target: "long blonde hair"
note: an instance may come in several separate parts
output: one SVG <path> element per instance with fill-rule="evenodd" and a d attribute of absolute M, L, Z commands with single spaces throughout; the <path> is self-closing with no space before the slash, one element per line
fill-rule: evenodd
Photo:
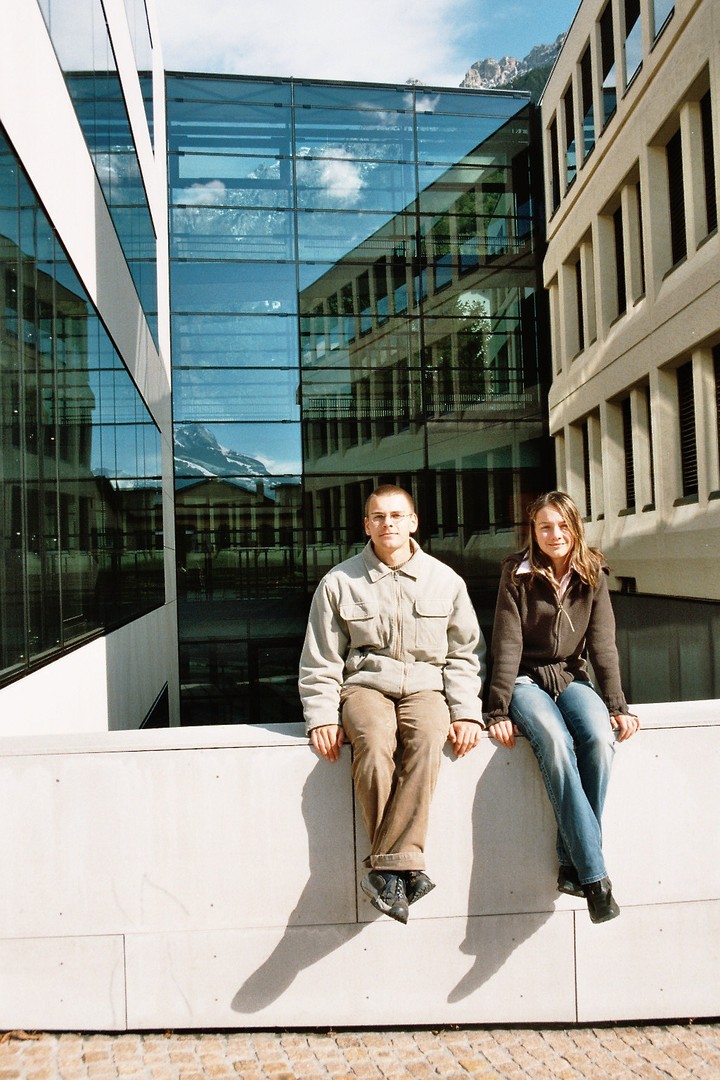
<path fill-rule="evenodd" d="M 597 587 L 604 564 L 604 557 L 599 550 L 588 546 L 581 514 L 576 504 L 566 493 L 559 491 L 550 491 L 536 498 L 527 508 L 528 522 L 528 560 L 533 574 L 539 574 L 549 579 L 553 584 L 557 584 L 552 563 L 539 547 L 535 534 L 535 521 L 538 514 L 543 508 L 551 506 L 561 514 L 568 525 L 573 538 L 573 547 L 571 555 L 571 565 L 585 582 L 593 588 Z"/>

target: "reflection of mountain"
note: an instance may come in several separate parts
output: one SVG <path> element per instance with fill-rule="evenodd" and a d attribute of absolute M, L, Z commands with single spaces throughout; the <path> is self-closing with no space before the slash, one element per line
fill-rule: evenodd
<path fill-rule="evenodd" d="M 177 426 L 175 430 L 175 451 L 176 471 L 178 475 L 190 477 L 263 477 L 265 487 L 269 483 L 274 486 L 266 467 L 257 459 L 220 446 L 217 440 L 207 428 L 201 425 Z"/>

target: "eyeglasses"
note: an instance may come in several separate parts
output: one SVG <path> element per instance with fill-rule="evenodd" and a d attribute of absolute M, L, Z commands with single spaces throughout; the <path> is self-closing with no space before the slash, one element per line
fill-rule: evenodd
<path fill-rule="evenodd" d="M 397 524 L 403 519 L 414 515 L 412 513 L 392 512 L 387 514 L 383 514 L 377 513 L 370 515 L 369 519 L 370 523 L 373 527 L 377 527 L 382 526 L 387 519 L 393 524 Z"/>

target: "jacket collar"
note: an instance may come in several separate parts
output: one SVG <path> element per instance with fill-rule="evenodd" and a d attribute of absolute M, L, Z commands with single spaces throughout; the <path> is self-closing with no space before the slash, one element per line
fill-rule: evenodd
<path fill-rule="evenodd" d="M 392 567 L 379 560 L 372 546 L 372 542 L 368 541 L 362 553 L 368 573 L 372 581 L 376 581 L 390 573 L 394 572 Z M 409 537 L 412 554 L 410 558 L 397 572 L 403 573 L 415 579 L 419 576 L 423 552 L 418 543 L 411 537 Z"/>

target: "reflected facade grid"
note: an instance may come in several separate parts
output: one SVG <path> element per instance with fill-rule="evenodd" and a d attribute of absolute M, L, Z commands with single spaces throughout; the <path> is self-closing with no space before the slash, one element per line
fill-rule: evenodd
<path fill-rule="evenodd" d="M 217 77 L 167 76 L 177 551 L 184 723 L 297 720 L 296 671 L 310 593 L 331 565 L 361 548 L 363 501 L 378 482 L 401 483 L 418 502 L 422 545 L 464 574 L 480 610 L 494 590 L 501 557 L 516 547 L 527 498 L 552 484 L 554 472 L 540 386 L 547 383 L 547 324 L 536 229 L 540 180 L 533 108 L 521 94 Z"/>

